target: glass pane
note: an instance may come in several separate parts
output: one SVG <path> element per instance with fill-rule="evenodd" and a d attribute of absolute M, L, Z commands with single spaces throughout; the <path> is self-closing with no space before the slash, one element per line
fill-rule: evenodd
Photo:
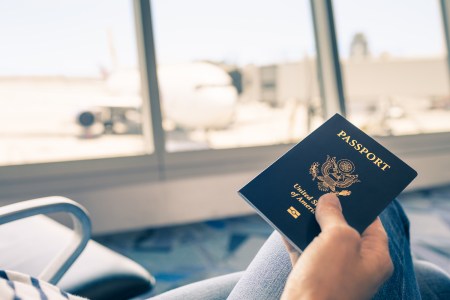
<path fill-rule="evenodd" d="M 23 0 L 0 2 L 0 146 L 0 165 L 6 165 L 136 155 L 150 152 L 149 146 L 144 141 L 142 126 L 142 102 L 133 5 L 132 1 L 47 0 L 43 1 Z"/>
<path fill-rule="evenodd" d="M 344 79 L 348 112 L 351 120 L 371 134 L 382 135 L 400 135 L 450 131 L 450 102 L 447 57 L 439 1 L 418 0 L 410 1 L 366 0 L 355 1 L 349 0 L 334 0 L 334 8 L 338 40 Z"/>
<path fill-rule="evenodd" d="M 154 0 L 152 8 L 162 107 L 167 140 L 166 148 L 171 151 L 230 148 L 295 142 L 307 134 L 311 127 L 319 121 L 319 102 L 311 12 L 308 0 L 263 1 L 249 0 L 243 1 L 235 0 L 219 1 L 197 0 L 188 1 L 178 0 Z"/>

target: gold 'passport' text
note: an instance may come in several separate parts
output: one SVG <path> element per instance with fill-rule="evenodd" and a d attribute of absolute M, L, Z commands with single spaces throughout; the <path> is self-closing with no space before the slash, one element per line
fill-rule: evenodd
<path fill-rule="evenodd" d="M 367 159 L 371 161 L 382 170 L 385 171 L 391 168 L 391 166 L 373 153 L 371 152 L 365 147 L 356 140 L 355 139 L 351 139 L 351 136 L 347 134 L 344 130 L 342 130 L 336 135 L 339 137 L 349 145 L 359 152 L 360 154 L 364 155 Z"/>

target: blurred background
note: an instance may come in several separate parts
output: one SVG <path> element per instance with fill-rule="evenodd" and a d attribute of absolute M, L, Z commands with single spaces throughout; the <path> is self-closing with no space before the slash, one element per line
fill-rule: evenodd
<path fill-rule="evenodd" d="M 252 210 L 237 196 L 236 191 L 278 157 L 337 111 L 410 164 L 420 174 L 405 195 L 428 207 L 436 195 L 448 209 L 450 174 L 450 60 L 448 55 L 450 35 L 448 0 L 359 0 L 308 1 L 304 0 L 261 1 L 153 0 L 149 1 L 19 0 L 0 2 L 0 203 L 6 204 L 47 195 L 63 195 L 78 201 L 90 211 L 95 233 L 100 240 L 119 251 L 132 242 L 124 242 L 122 233 L 143 229 L 165 228 L 194 222 L 208 222 L 205 228 L 233 228 L 219 220 L 252 214 Z M 249 220 L 233 219 L 232 224 L 241 223 L 255 231 L 235 235 L 227 250 L 241 245 L 248 234 L 257 234 L 250 252 L 244 252 L 240 263 L 222 271 L 226 271 L 246 264 L 271 230 L 252 215 Z M 172 243 L 160 240 L 149 244 L 156 248 Z M 142 234 L 134 232 L 138 239 L 142 242 Z"/>
<path fill-rule="evenodd" d="M 305 0 L 287 0 L 277 4 L 272 1 L 238 1 L 213 3 L 203 0 L 184 1 L 152 1 L 153 25 L 162 125 L 166 152 L 237 148 L 297 142 L 323 121 L 314 35 L 310 4 Z M 142 87 L 143 72 L 136 18 L 132 1 L 42 1 L 38 2 L 16 1 L 1 4 L 0 97 L 4 108 L 0 111 L 1 165 L 8 165 L 136 155 L 153 152 L 153 141 L 146 141 L 143 128 L 144 120 L 150 118 L 143 107 L 148 100 Z M 338 47 L 347 115 L 357 125 L 371 135 L 411 135 L 450 131 L 450 103 L 447 52 L 439 1 L 412 1 L 406 10 L 403 1 L 358 1 L 334 0 L 336 41 Z"/>

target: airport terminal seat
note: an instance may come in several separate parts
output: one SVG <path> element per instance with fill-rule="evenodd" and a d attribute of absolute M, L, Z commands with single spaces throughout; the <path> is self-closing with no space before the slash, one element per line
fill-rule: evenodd
<path fill-rule="evenodd" d="M 28 274 L 57 285 L 62 289 L 70 293 L 92 299 L 128 299 L 151 292 L 155 282 L 153 277 L 141 266 L 132 260 L 109 249 L 90 239 L 90 220 L 85 209 L 75 202 L 63 197 L 47 197 L 8 205 L 0 208 L 0 269 L 13 270 Z M 41 214 L 64 212 L 72 216 L 74 227 L 74 231 Z"/>

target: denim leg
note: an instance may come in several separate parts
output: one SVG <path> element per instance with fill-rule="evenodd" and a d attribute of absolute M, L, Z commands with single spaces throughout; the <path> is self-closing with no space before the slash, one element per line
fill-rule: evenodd
<path fill-rule="evenodd" d="M 289 257 L 279 234 L 274 232 L 258 253 L 232 291 L 228 299 L 246 299 L 250 300 L 255 299 L 268 300 L 279 299 L 283 291 L 288 276 L 291 270 L 291 265 Z M 374 299 L 421 299 L 415 275 L 410 251 L 409 238 L 409 222 L 402 208 L 395 199 L 383 212 L 380 217 L 384 227 L 389 237 L 389 245 L 390 253 L 394 266 L 394 272 L 391 278 L 385 282 L 374 297 Z"/>
<path fill-rule="evenodd" d="M 149 300 L 222 300 L 226 299 L 242 275 L 242 271 L 241 272 L 233 273 L 193 283 L 168 291 L 164 293 L 148 299 Z"/>
<path fill-rule="evenodd" d="M 414 267 L 421 295 L 423 300 L 431 300 L 450 299 L 450 276 L 443 270 L 437 266 L 429 262 L 425 261 L 418 260 L 414 260 Z"/>
<path fill-rule="evenodd" d="M 383 212 L 380 216 L 383 225 L 389 237 L 389 247 L 390 253 L 394 266 L 394 272 L 390 279 L 385 282 L 375 295 L 373 299 L 421 299 L 420 293 L 414 270 L 410 247 L 409 222 L 401 206 L 395 199 Z"/>
<path fill-rule="evenodd" d="M 230 294 L 228 300 L 240 299 L 251 300 L 270 300 L 279 299 L 282 293 L 288 276 L 292 269 L 289 255 L 278 232 L 274 232 L 265 243 L 254 258 Z"/>

